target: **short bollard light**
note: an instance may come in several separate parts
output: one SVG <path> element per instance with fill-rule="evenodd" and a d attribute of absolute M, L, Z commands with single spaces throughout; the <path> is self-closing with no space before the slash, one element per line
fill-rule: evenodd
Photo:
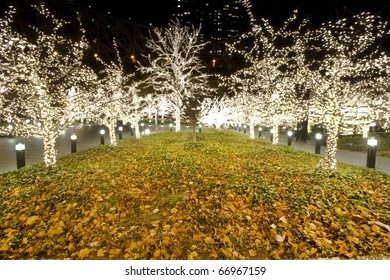
<path fill-rule="evenodd" d="M 288 139 L 288 146 L 291 146 L 292 142 L 292 138 L 293 132 L 292 131 L 288 131 L 287 133 Z"/>
<path fill-rule="evenodd" d="M 203 132 L 202 131 L 202 125 L 200 123 L 198 126 L 199 133 Z"/>
<path fill-rule="evenodd" d="M 76 153 L 77 149 L 77 135 L 73 133 L 70 138 L 71 140 L 71 153 Z"/>
<path fill-rule="evenodd" d="M 244 134 L 246 134 L 246 131 L 247 125 L 245 125 L 243 126 L 244 130 Z"/>
<path fill-rule="evenodd" d="M 141 128 L 141 133 L 145 132 L 144 131 L 144 128 L 145 124 L 143 123 L 140 124 Z"/>
<path fill-rule="evenodd" d="M 370 168 L 375 168 L 376 160 L 376 148 L 378 143 L 377 140 L 378 139 L 370 138 L 367 143 L 368 144 L 367 161 L 367 167 Z"/>
<path fill-rule="evenodd" d="M 272 128 L 270 131 L 270 142 L 273 143 L 273 137 L 274 131 Z"/>
<path fill-rule="evenodd" d="M 123 137 L 123 128 L 121 125 L 119 128 L 118 126 L 119 136 L 120 141 Z"/>
<path fill-rule="evenodd" d="M 103 129 L 102 129 L 100 131 L 100 144 L 103 145 L 105 144 L 105 139 L 104 138 L 105 134 L 105 130 Z"/>
<path fill-rule="evenodd" d="M 169 124 L 170 132 L 172 132 L 173 124 L 171 123 Z"/>
<path fill-rule="evenodd" d="M 316 138 L 315 151 L 316 154 L 320 154 L 321 146 L 322 134 L 320 133 L 316 133 L 315 138 Z"/>
<path fill-rule="evenodd" d="M 25 144 L 21 143 L 17 143 L 15 147 L 16 152 L 17 168 L 18 169 L 19 169 L 25 166 Z"/>
<path fill-rule="evenodd" d="M 258 137 L 261 138 L 262 134 L 262 129 L 260 126 L 258 129 Z"/>

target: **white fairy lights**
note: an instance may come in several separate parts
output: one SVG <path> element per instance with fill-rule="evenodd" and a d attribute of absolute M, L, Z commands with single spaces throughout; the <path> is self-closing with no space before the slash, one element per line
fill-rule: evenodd
<path fill-rule="evenodd" d="M 151 33 L 146 45 L 151 52 L 148 57 L 148 65 L 138 67 L 141 72 L 149 75 L 149 80 L 153 85 L 155 90 L 161 94 L 165 94 L 173 109 L 176 122 L 176 132 L 180 132 L 180 124 L 182 116 L 187 108 L 187 101 L 192 100 L 196 95 L 207 92 L 207 76 L 203 70 L 203 66 L 199 56 L 200 52 L 204 45 L 199 42 L 199 37 L 200 29 L 192 28 L 182 25 L 178 21 L 171 21 L 165 29 L 154 28 Z"/>
<path fill-rule="evenodd" d="M 7 93 L 7 102 L 3 112 L 3 117 L 12 121 L 13 127 L 11 133 L 15 135 L 38 137 L 43 138 L 44 152 L 44 161 L 46 166 L 53 166 L 56 162 L 56 153 L 55 142 L 57 137 L 77 120 L 83 118 L 84 107 L 87 103 L 87 89 L 94 77 L 93 72 L 82 64 L 82 57 L 88 45 L 82 29 L 80 33 L 81 38 L 77 41 L 73 41 L 61 35 L 61 31 L 68 23 L 57 19 L 46 9 L 44 5 L 35 6 L 42 17 L 44 17 L 52 22 L 51 33 L 44 32 L 37 28 L 32 28 L 36 35 L 36 41 L 30 42 L 22 36 L 13 32 L 10 26 L 13 20 L 14 9 L 11 8 L 5 19 L 1 21 L 1 60 L 9 65 L 2 74 L 6 77 L 1 83 Z M 7 49 L 5 42 L 9 45 Z"/>

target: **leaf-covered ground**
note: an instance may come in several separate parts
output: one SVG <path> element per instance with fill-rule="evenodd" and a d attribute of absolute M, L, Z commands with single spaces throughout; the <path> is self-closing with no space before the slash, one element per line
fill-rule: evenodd
<path fill-rule="evenodd" d="M 164 133 L 149 136 L 139 141 L 130 138 L 119 142 L 117 148 L 101 147 L 71 155 L 60 160 L 57 167 L 50 170 L 38 165 L 0 176 L 0 259 L 304 259 L 327 258 L 390 258 L 390 233 L 386 226 L 390 224 L 390 178 L 379 172 L 340 164 L 337 172 L 329 173 L 314 169 L 319 157 L 285 147 L 274 146 L 260 140 L 252 141 L 243 136 L 227 132 L 209 132 L 201 134 L 198 144 L 192 144 L 190 133 Z"/>

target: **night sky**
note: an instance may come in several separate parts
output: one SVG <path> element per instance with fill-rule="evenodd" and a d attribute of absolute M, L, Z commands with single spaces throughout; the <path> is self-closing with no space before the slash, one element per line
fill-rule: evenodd
<path fill-rule="evenodd" d="M 278 22 L 282 21 L 288 17 L 294 9 L 298 9 L 301 14 L 310 18 L 313 23 L 317 24 L 330 19 L 334 19 L 352 15 L 364 11 L 371 11 L 375 13 L 380 13 L 385 19 L 390 21 L 390 0 L 328 0 L 324 1 L 314 0 L 273 0 L 269 1 L 259 0 L 252 0 L 253 9 L 257 18 L 266 17 Z M 137 1 L 131 0 L 109 0 L 102 4 L 94 3 L 98 1 L 84 0 L 74 0 L 74 2 L 87 6 L 89 5 L 103 12 L 110 12 L 114 15 L 126 18 L 131 18 L 136 21 L 143 23 L 152 23 L 158 25 L 163 25 L 167 23 L 171 17 L 175 1 L 171 0 L 143 0 Z M 125 8 L 124 3 L 127 3 Z"/>
<path fill-rule="evenodd" d="M 272 19 L 273 21 L 280 22 L 287 18 L 293 9 L 298 9 L 301 15 L 309 17 L 314 24 L 317 24 L 330 19 L 340 18 L 344 16 L 349 16 L 364 11 L 371 11 L 375 13 L 380 13 L 386 20 L 390 21 L 390 0 L 329 0 L 325 1 L 313 0 L 273 0 L 269 1 L 259 0 L 252 0 L 254 11 L 257 18 L 264 17 Z M 175 1 L 171 0 L 108 0 L 104 1 L 80 0 L 43 0 L 49 2 L 49 6 L 53 6 L 61 9 L 64 7 L 68 9 L 72 8 L 77 9 L 78 5 L 87 7 L 91 4 L 91 9 L 95 9 L 104 13 L 110 12 L 111 16 L 119 17 L 125 19 L 130 19 L 145 24 L 153 23 L 154 25 L 163 26 L 167 24 L 171 17 Z M 38 1 L 39 0 L 7 0 L 1 1 L 2 9 L 8 3 L 22 3 Z"/>

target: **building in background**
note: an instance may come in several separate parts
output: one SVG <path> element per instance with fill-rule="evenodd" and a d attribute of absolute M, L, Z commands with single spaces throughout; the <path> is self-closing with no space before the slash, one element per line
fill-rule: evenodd
<path fill-rule="evenodd" d="M 226 62 L 225 43 L 235 41 L 241 33 L 248 29 L 249 25 L 249 19 L 243 6 L 241 5 L 239 0 L 174 0 L 173 11 L 173 17 L 180 19 L 183 23 L 201 27 L 201 40 L 209 43 L 205 49 L 205 54 L 211 67 L 226 67 L 226 65 L 222 65 Z"/>

